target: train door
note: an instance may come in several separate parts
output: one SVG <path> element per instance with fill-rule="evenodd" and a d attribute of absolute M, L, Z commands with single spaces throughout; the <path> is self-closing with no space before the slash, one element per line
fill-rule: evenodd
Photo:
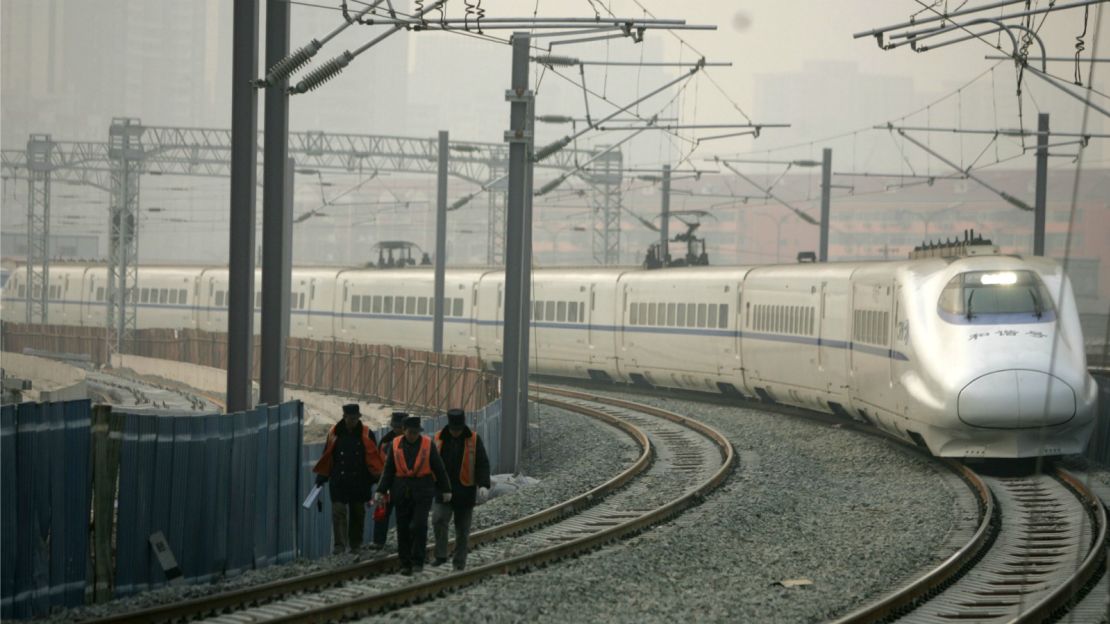
<path fill-rule="evenodd" d="M 477 350 L 477 338 L 479 311 L 478 306 L 479 282 L 476 278 L 471 287 L 469 315 L 470 315 L 469 330 L 469 340 L 473 349 Z"/>
<path fill-rule="evenodd" d="M 888 357 L 889 369 L 889 381 L 892 386 L 898 383 L 898 373 L 895 368 L 897 361 L 894 356 L 894 352 L 901 352 L 900 345 L 901 329 L 904 325 L 903 312 L 901 304 L 902 286 L 894 281 L 891 289 L 892 293 L 891 302 L 891 326 L 887 328 L 887 336 L 889 337 L 890 357 Z"/>
<path fill-rule="evenodd" d="M 338 334 L 345 339 L 352 329 L 353 317 L 351 313 L 353 309 L 352 305 L 354 297 L 349 280 L 342 280 L 341 289 L 336 295 L 341 298 L 337 303 L 336 308 L 338 311 Z"/>
<path fill-rule="evenodd" d="M 96 298 L 97 276 L 86 271 L 87 281 L 87 285 L 82 295 L 82 324 L 94 325 L 96 320 L 96 307 L 97 303 Z"/>
<path fill-rule="evenodd" d="M 600 359 L 597 353 L 597 344 L 598 332 L 595 326 L 598 320 L 596 313 L 596 283 L 591 283 L 589 287 L 589 291 L 586 314 L 587 332 L 588 362 L 592 365 Z"/>
<path fill-rule="evenodd" d="M 847 319 L 850 309 L 848 294 L 842 284 L 822 282 L 820 292 L 818 334 L 819 341 L 818 354 L 818 366 L 823 376 L 827 392 L 834 395 L 844 394 L 849 387 L 847 369 L 850 356 L 848 325 Z"/>

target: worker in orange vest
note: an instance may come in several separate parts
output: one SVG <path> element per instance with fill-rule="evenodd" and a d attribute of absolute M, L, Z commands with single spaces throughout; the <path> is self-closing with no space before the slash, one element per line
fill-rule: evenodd
<path fill-rule="evenodd" d="M 376 550 L 383 549 L 387 539 L 390 515 L 393 511 L 393 505 L 387 498 L 382 506 L 375 510 L 374 519 L 373 538 L 369 548 Z M 408 412 L 394 411 L 391 416 L 390 431 L 384 434 L 378 445 L 383 457 L 383 466 L 387 454 L 391 452 L 393 440 L 403 435 L 403 423 L 405 418 L 409 416 Z"/>
<path fill-rule="evenodd" d="M 438 495 L 443 502 L 449 502 L 452 496 L 451 484 L 438 450 L 429 437 L 423 434 L 419 417 L 411 416 L 404 420 L 404 433 L 393 441 L 391 449 L 386 455 L 385 465 L 376 496 L 376 502 L 380 505 L 384 495 L 388 494 L 396 514 L 398 553 L 403 574 L 407 576 L 423 570 L 427 541 L 428 517 L 434 499 Z"/>
<path fill-rule="evenodd" d="M 334 545 L 333 553 L 338 554 L 349 549 L 355 553 L 362 545 L 365 520 L 365 505 L 371 498 L 373 486 L 383 471 L 383 462 L 372 431 L 360 421 L 360 410 L 357 404 L 343 405 L 343 418 L 330 429 L 323 454 L 312 470 L 317 474 L 316 485 L 322 485 L 330 481 L 329 493 L 331 498 Z"/>
<path fill-rule="evenodd" d="M 434 436 L 436 445 L 443 459 L 452 487 L 452 495 L 449 502 L 437 503 L 433 507 L 432 521 L 435 540 L 435 554 L 434 567 L 447 562 L 448 538 L 448 528 L 453 516 L 455 531 L 455 547 L 453 562 L 455 570 L 463 570 L 466 564 L 468 545 L 473 509 L 480 498 L 485 498 L 490 486 L 490 468 L 487 453 L 477 433 L 468 428 L 465 422 L 465 412 L 461 409 L 450 409 L 447 413 L 448 425 Z"/>

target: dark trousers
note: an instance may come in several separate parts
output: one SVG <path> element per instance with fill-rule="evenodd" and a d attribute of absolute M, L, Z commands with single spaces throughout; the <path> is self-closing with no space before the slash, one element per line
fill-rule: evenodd
<path fill-rule="evenodd" d="M 375 520 L 373 531 L 373 543 L 380 545 L 386 544 L 389 525 L 389 519 L 394 510 L 394 506 L 391 499 L 385 508 L 385 516 L 384 520 Z"/>
<path fill-rule="evenodd" d="M 357 502 L 347 503 L 332 502 L 332 513 L 334 546 L 333 553 L 337 554 L 345 551 L 349 548 L 352 552 L 361 547 L 363 539 L 365 516 L 365 508 L 364 503 Z"/>
<path fill-rule="evenodd" d="M 435 503 L 433 517 L 433 527 L 435 538 L 435 558 L 442 560 L 447 558 L 448 544 L 448 528 L 454 518 L 455 538 L 455 547 L 453 559 L 453 564 L 456 569 L 464 569 L 467 558 L 471 523 L 473 512 L 473 506 L 455 508 L 451 504 Z"/>
<path fill-rule="evenodd" d="M 416 496 L 399 499 L 393 502 L 396 515 L 398 546 L 398 555 L 402 567 L 410 567 L 416 565 L 423 565 L 425 561 L 429 514 L 433 500 L 433 496 Z"/>

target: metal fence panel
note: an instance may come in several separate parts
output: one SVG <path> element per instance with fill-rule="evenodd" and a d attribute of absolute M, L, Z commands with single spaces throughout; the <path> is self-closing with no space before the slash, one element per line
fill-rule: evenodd
<path fill-rule="evenodd" d="M 13 601 L 15 593 L 16 565 L 19 549 L 17 538 L 17 489 L 18 485 L 16 465 L 16 409 L 14 405 L 4 405 L 0 410 L 0 550 L 3 554 L 0 558 L 0 618 L 5 619 L 13 617 Z"/>
<path fill-rule="evenodd" d="M 154 471 L 152 483 L 151 510 L 151 522 L 148 534 L 136 536 L 136 540 L 149 544 L 149 536 L 158 531 L 168 538 L 170 534 L 171 515 L 170 510 L 173 494 L 177 492 L 173 478 L 173 462 L 175 450 L 174 422 L 177 418 L 169 417 L 150 417 L 154 422 L 155 438 L 154 445 Z M 146 577 L 150 584 L 160 584 L 166 580 L 157 556 L 150 556 Z M 169 542 L 171 552 L 178 553 L 177 544 Z"/>
<path fill-rule="evenodd" d="M 303 404 L 299 402 L 287 402 L 280 407 L 282 415 L 279 436 L 281 467 L 287 467 L 280 472 L 285 477 L 279 488 L 280 512 L 277 517 L 279 535 L 278 542 L 277 560 L 282 563 L 293 560 L 296 556 L 298 515 L 296 511 L 301 500 L 298 496 L 301 489 L 301 476 L 295 469 L 298 464 L 303 438 Z"/>

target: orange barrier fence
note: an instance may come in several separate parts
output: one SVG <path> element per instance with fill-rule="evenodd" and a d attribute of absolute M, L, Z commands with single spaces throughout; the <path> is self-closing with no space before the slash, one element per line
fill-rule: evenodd
<path fill-rule="evenodd" d="M 483 370 L 478 357 L 437 353 L 391 346 L 291 338 L 287 342 L 286 385 L 315 391 L 348 395 L 429 411 L 442 411 L 451 406 L 475 411 L 498 398 L 499 377 Z M 226 367 L 227 334 L 191 329 L 138 329 L 123 351 L 129 354 L 220 368 Z M 4 322 L 0 327 L 3 350 L 19 352 L 29 349 L 86 356 L 101 365 L 107 361 L 107 336 L 105 327 L 42 325 Z M 258 379 L 260 350 L 255 336 L 253 376 Z"/>

